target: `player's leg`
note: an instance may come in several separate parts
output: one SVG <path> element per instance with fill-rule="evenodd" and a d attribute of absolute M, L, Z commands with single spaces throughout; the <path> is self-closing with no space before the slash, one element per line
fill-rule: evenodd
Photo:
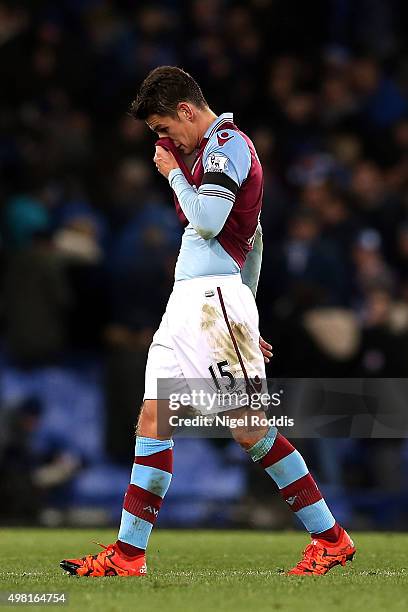
<path fill-rule="evenodd" d="M 115 543 L 105 547 L 99 553 L 76 559 L 67 559 L 61 562 L 62 569 L 79 576 L 105 576 L 109 575 L 130 576 L 141 576 L 146 574 L 146 563 L 145 554 L 151 531 L 157 519 L 162 502 L 171 481 L 173 469 L 173 443 L 167 418 L 159 425 L 158 415 L 161 411 L 168 412 L 168 401 L 154 400 L 144 400 L 137 427 L 134 462 L 131 473 L 130 483 L 125 494 L 118 539 Z"/>
<path fill-rule="evenodd" d="M 60 563 L 62 568 L 72 574 L 83 576 L 104 576 L 108 575 L 139 576 L 146 574 L 145 553 L 150 534 L 158 515 L 161 504 L 171 481 L 173 466 L 173 444 L 169 422 L 169 401 L 158 399 L 158 379 L 178 379 L 183 386 L 182 374 L 174 354 L 168 332 L 166 312 L 160 326 L 153 339 L 148 356 L 145 380 L 145 398 L 139 418 L 136 435 L 135 454 L 129 485 L 125 494 L 118 540 L 97 554 L 75 559 L 66 559 Z"/>
<path fill-rule="evenodd" d="M 276 484 L 280 494 L 312 537 L 312 542 L 305 550 L 303 558 L 290 573 L 297 574 L 324 574 L 335 565 L 340 564 L 345 565 L 346 561 L 352 559 L 355 552 L 354 544 L 342 527 L 337 523 L 310 473 L 302 456 L 288 440 L 278 432 L 275 427 L 260 426 L 258 427 L 244 427 L 231 429 L 232 435 L 245 451 L 249 454 L 253 461 L 261 465 Z M 249 417 L 254 413 L 247 411 Z"/>
<path fill-rule="evenodd" d="M 116 545 L 119 550 L 126 558 L 136 560 L 140 557 L 144 557 L 151 531 L 157 519 L 163 499 L 170 485 L 173 469 L 173 442 L 171 438 L 172 431 L 168 418 L 163 418 L 159 425 L 159 414 L 165 415 L 168 411 L 168 402 L 164 400 L 145 400 L 139 418 L 136 432 L 135 455 L 129 486 L 125 494 L 120 527 Z"/>
<path fill-rule="evenodd" d="M 244 427 L 230 430 L 235 439 L 254 461 L 260 464 L 277 485 L 280 494 L 305 527 L 313 537 L 324 535 L 327 541 L 337 541 L 340 533 L 340 529 L 325 502 L 301 455 L 290 442 L 273 427 L 264 426 L 257 428 L 253 426 L 249 428 Z"/>

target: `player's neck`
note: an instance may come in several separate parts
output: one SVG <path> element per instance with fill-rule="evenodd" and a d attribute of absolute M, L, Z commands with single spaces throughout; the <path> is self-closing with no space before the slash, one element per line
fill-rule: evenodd
<path fill-rule="evenodd" d="M 209 108 L 200 111 L 198 118 L 198 134 L 199 138 L 198 142 L 200 143 L 208 129 L 218 116 Z"/>

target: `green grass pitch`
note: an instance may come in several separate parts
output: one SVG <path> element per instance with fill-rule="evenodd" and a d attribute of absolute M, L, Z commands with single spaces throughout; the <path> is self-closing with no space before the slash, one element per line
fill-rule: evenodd
<path fill-rule="evenodd" d="M 0 591 L 27 592 L 66 592 L 69 602 L 62 606 L 24 606 L 38 609 L 56 609 L 112 612 L 130 610 L 145 612 L 209 612 L 272 611 L 305 612 L 362 610 L 366 612 L 408 610 L 408 534 L 365 533 L 353 534 L 357 547 L 356 559 L 345 568 L 337 567 L 324 577 L 287 577 L 281 572 L 295 564 L 301 551 L 309 540 L 304 534 L 288 532 L 213 531 L 169 531 L 157 529 L 151 537 L 148 559 L 149 576 L 141 578 L 123 578 L 111 577 L 99 579 L 70 577 L 64 574 L 57 564 L 62 558 L 79 556 L 99 550 L 92 540 L 108 543 L 114 542 L 114 532 L 107 530 L 76 530 L 2 529 L 0 533 Z"/>

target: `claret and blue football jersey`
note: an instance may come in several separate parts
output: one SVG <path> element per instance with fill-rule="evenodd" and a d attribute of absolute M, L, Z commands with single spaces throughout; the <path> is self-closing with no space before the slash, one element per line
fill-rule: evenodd
<path fill-rule="evenodd" d="M 205 133 L 188 181 L 181 169 L 172 170 L 169 175 L 169 182 L 175 194 L 177 212 L 185 228 L 175 272 L 175 281 L 193 278 L 198 276 L 238 274 L 244 265 L 247 254 L 252 248 L 252 243 L 259 221 L 263 191 L 263 176 L 262 169 L 253 144 L 249 138 L 239 130 L 233 122 L 233 115 L 225 112 L 215 120 Z"/>

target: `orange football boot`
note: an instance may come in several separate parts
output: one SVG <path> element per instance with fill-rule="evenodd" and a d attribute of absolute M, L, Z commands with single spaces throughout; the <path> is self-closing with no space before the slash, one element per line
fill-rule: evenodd
<path fill-rule="evenodd" d="M 323 540 L 315 539 L 304 549 L 302 558 L 294 568 L 287 572 L 287 575 L 324 575 L 332 568 L 337 565 L 345 566 L 347 561 L 352 561 L 355 553 L 356 549 L 352 540 L 343 528 L 342 532 L 337 542 L 332 544 Z"/>
<path fill-rule="evenodd" d="M 114 543 L 108 546 L 100 544 L 104 550 L 94 555 L 88 555 L 82 558 L 76 559 L 67 559 L 60 562 L 60 567 L 67 572 L 73 575 L 94 577 L 111 576 L 145 576 L 147 573 L 145 555 L 132 559 L 120 552 Z"/>

